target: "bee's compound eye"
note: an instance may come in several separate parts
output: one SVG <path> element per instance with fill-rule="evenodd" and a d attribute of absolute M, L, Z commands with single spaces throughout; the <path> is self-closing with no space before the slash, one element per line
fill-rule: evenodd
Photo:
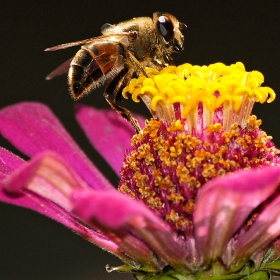
<path fill-rule="evenodd" d="M 168 17 L 164 16 L 160 16 L 158 19 L 157 25 L 160 32 L 164 38 L 166 42 L 170 42 L 173 39 L 174 35 L 174 28 L 172 23 Z"/>

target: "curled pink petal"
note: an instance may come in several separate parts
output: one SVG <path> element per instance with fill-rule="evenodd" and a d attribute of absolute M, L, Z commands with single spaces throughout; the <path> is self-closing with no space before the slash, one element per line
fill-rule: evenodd
<path fill-rule="evenodd" d="M 132 263 L 132 260 L 121 250 L 117 244 L 103 235 L 92 230 L 81 223 L 71 214 L 59 206 L 31 192 L 25 192 L 24 196 L 17 197 L 13 197 L 4 192 L 0 182 L 0 201 L 1 201 L 33 210 L 55 220 L 60 223 L 69 228 L 87 240 L 105 250 L 117 256 L 125 262 Z"/>
<path fill-rule="evenodd" d="M 151 210 L 146 207 L 141 203 L 126 196 L 116 191 L 108 191 L 102 192 L 91 190 L 84 191 L 82 190 L 72 191 L 72 199 L 74 207 L 73 210 L 76 213 L 85 220 L 90 221 L 93 217 L 97 221 L 101 221 L 104 226 L 113 229 L 117 230 L 121 228 L 132 218 L 136 216 L 144 216 L 153 223 L 160 229 L 166 229 L 166 226 L 163 221 L 156 216 Z M 107 207 L 99 207 L 102 205 Z"/>
<path fill-rule="evenodd" d="M 278 197 L 265 207 L 264 211 L 258 216 L 256 221 L 249 230 L 243 233 L 238 237 L 238 241 L 236 243 L 234 259 L 236 260 L 240 258 L 251 256 L 253 253 L 258 251 L 263 248 L 274 240 L 280 236 L 280 197 L 278 194 Z"/>
<path fill-rule="evenodd" d="M 26 163 L 18 157 L 9 152 L 4 149 L 0 148 L 1 172 L 7 176 L 0 182 L 0 201 L 31 209 L 55 220 L 63 224 L 71 229 L 91 242 L 112 253 L 118 256 L 124 261 L 129 263 L 133 262 L 119 248 L 113 241 L 87 227 L 78 221 L 77 218 L 67 211 L 71 208 L 71 202 L 67 200 L 67 194 L 74 188 L 87 188 L 86 184 L 79 177 L 68 163 L 63 160 L 60 156 L 53 152 L 44 152 L 36 156 L 30 161 Z M 15 172 L 10 172 L 15 169 Z"/>
<path fill-rule="evenodd" d="M 99 110 L 89 106 L 79 105 L 76 111 L 76 117 L 79 123 L 84 130 L 87 136 L 97 151 L 103 156 L 117 174 L 120 170 L 123 162 L 124 157 L 124 153 L 130 146 L 132 136 L 135 134 L 135 131 L 130 123 L 124 120 L 124 118 L 119 115 L 115 112 L 111 110 Z M 139 122 L 141 126 L 144 124 L 144 118 L 140 116 L 134 116 Z"/>
<path fill-rule="evenodd" d="M 172 232 L 167 228 L 160 228 L 150 220 L 145 217 L 139 215 L 132 218 L 127 223 L 130 227 L 132 233 L 140 238 L 146 242 L 153 250 L 158 256 L 173 267 L 180 269 L 190 270 L 190 268 L 187 264 L 186 259 L 188 253 L 183 245 L 179 240 L 174 240 Z"/>
<path fill-rule="evenodd" d="M 149 247 L 142 241 L 130 234 L 124 226 L 126 220 L 137 211 L 137 207 L 131 207 L 131 203 L 126 203 L 129 199 L 115 191 L 103 192 L 99 192 L 91 190 L 89 191 L 73 191 L 72 195 L 73 209 L 73 213 L 90 226 L 100 231 L 116 243 L 126 254 L 140 263 L 148 263 L 153 266 L 159 266 L 154 263 L 154 258 L 153 253 Z M 150 212 L 145 207 L 145 211 Z M 148 213 L 152 216 L 154 214 Z"/>
<path fill-rule="evenodd" d="M 7 177 L 3 179 L 2 184 L 4 186 L 4 190 L 12 195 L 22 195 L 26 191 L 31 191 L 59 205 L 66 210 L 69 211 L 72 207 L 68 198 L 73 189 L 88 188 L 87 184 L 83 181 L 70 165 L 56 153 L 48 151 L 39 154 L 23 165 Z"/>
<path fill-rule="evenodd" d="M 133 200 L 126 196 L 116 192 L 99 192 L 91 190 L 92 191 L 73 191 L 72 200 L 74 205 L 73 212 L 83 220 L 90 225 L 101 230 L 104 234 L 112 232 L 118 236 L 129 236 L 132 232 L 134 237 L 135 236 L 144 241 L 158 256 L 160 258 L 168 263 L 177 267 L 182 267 L 186 268 L 185 260 L 186 254 L 185 250 L 181 247 L 179 243 L 174 240 L 172 232 L 167 225 L 150 210 L 142 204 L 137 201 Z"/>
<path fill-rule="evenodd" d="M 208 260 L 222 255 L 229 240 L 246 219 L 251 212 L 256 207 L 273 193 L 277 188 L 280 178 L 280 167 L 267 167 L 259 170 L 239 171 L 234 173 L 211 181 L 202 188 L 197 198 L 196 207 L 194 215 L 195 233 L 196 240 L 200 251 L 204 259 Z"/>
<path fill-rule="evenodd" d="M 95 189 L 111 189 L 113 188 L 109 182 L 89 160 L 86 156 L 73 140 L 52 112 L 45 105 L 38 103 L 26 103 L 28 102 L 6 107 L 0 111 L 0 133 L 6 138 L 17 148 L 27 155 L 31 157 L 44 150 L 51 150 L 63 154 L 65 158 L 71 165 L 75 167 L 79 174 Z"/>

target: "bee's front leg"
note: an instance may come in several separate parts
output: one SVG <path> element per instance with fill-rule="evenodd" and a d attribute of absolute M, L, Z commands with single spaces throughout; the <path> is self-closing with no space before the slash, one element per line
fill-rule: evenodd
<path fill-rule="evenodd" d="M 146 72 L 140 63 L 135 57 L 129 50 L 126 50 L 127 54 L 127 56 L 136 69 L 141 71 L 142 72 L 144 76 L 148 78 L 148 76 Z"/>
<path fill-rule="evenodd" d="M 141 130 L 140 126 L 138 122 L 132 115 L 130 111 L 126 108 L 122 106 L 118 103 L 122 98 L 122 90 L 124 89 L 128 82 L 131 78 L 133 73 L 127 68 L 125 68 L 115 76 L 110 82 L 106 88 L 104 94 L 104 96 L 106 100 L 110 105 L 113 110 L 114 110 L 124 118 L 130 122 L 134 128 L 137 134 L 141 131 Z M 113 96 L 113 99 L 110 98 L 110 96 Z"/>

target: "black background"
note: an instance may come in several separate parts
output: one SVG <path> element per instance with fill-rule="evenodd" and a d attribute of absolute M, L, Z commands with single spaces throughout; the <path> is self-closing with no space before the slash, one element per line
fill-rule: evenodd
<path fill-rule="evenodd" d="M 114 23 L 140 16 L 151 16 L 154 11 L 165 11 L 175 15 L 179 20 L 187 24 L 188 28 L 185 32 L 185 49 L 183 53 L 175 55 L 176 63 L 189 62 L 193 64 L 207 64 L 220 61 L 229 64 L 241 61 L 245 64 L 247 70 L 260 70 L 265 76 L 265 85 L 272 87 L 276 92 L 280 94 L 279 71 L 279 28 L 280 4 L 279 0 L 271 1 L 252 0 L 248 1 L 192 1 L 184 0 L 160 1 L 156 0 L 142 1 L 111 1 L 107 0 L 97 1 L 1 1 L 0 6 L 0 97 L 1 107 L 21 101 L 39 101 L 48 104 L 87 154 L 111 181 L 116 186 L 118 178 L 90 145 L 77 124 L 73 114 L 73 101 L 69 95 L 65 76 L 47 82 L 43 79 L 49 72 L 76 52 L 77 48 L 49 53 L 43 52 L 45 48 L 60 44 L 100 35 L 100 26 L 106 22 Z M 28 210 L 0 203 L 0 279 L 133 279 L 129 276 L 117 273 L 107 274 L 104 268 L 106 264 L 119 265 L 120 261 L 92 245 L 62 226 L 51 220 Z M 264 121 L 262 127 L 268 134 L 273 136 L 276 144 L 280 146 L 279 108 L 280 98 L 278 97 L 272 104 L 256 105 L 253 112 Z M 109 108 L 102 96 L 102 88 L 85 98 L 81 102 L 104 108 Z M 126 106 L 137 112 L 147 114 L 145 107 L 126 102 Z M 9 149 L 13 148 L 2 138 L 0 144 Z"/>

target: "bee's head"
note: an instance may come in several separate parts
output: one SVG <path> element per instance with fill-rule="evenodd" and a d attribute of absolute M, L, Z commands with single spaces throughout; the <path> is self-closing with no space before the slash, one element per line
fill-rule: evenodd
<path fill-rule="evenodd" d="M 183 23 L 181 23 L 172 15 L 167 13 L 159 12 L 155 12 L 153 15 L 153 21 L 155 25 L 157 33 L 157 36 L 161 45 L 163 45 L 168 53 L 177 52 L 179 52 L 183 50 L 184 37 L 182 33 L 182 29 L 187 26 Z"/>

